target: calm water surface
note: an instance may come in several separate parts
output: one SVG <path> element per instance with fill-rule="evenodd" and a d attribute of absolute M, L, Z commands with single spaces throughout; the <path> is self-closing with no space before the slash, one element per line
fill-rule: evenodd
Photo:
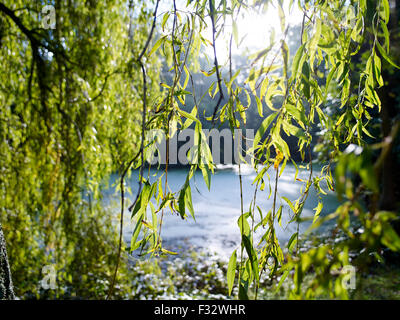
<path fill-rule="evenodd" d="M 192 198 L 196 221 L 190 216 L 185 220 L 165 210 L 162 234 L 164 246 L 168 249 L 173 249 L 180 245 L 192 245 L 209 252 L 215 253 L 222 258 L 227 258 L 240 243 L 240 231 L 237 223 L 241 206 L 238 168 L 233 166 L 217 170 L 211 180 L 211 187 L 210 192 L 203 179 L 201 172 L 197 172 L 191 182 Z M 304 183 L 295 180 L 295 167 L 287 165 L 283 174 L 279 179 L 278 186 L 277 209 L 283 204 L 282 227 L 276 224 L 277 237 L 283 245 L 297 229 L 297 224 L 293 223 L 288 225 L 291 215 L 288 204 L 280 197 L 284 196 L 293 201 L 297 200 Z M 243 194 L 244 213 L 248 211 L 254 196 L 255 187 L 254 180 L 257 174 L 249 167 L 243 167 L 242 172 Z M 186 179 L 187 169 L 171 169 L 168 173 L 168 183 L 173 192 L 180 190 Z M 267 180 L 265 190 L 257 192 L 257 205 L 262 209 L 264 217 L 273 206 L 273 193 L 269 200 L 269 188 Z M 301 216 L 313 216 L 314 210 L 318 203 L 318 197 L 313 187 L 312 187 Z M 322 195 L 324 206 L 321 215 L 333 212 L 338 205 L 337 199 L 334 193 L 329 192 L 327 196 Z M 113 209 L 119 214 L 119 194 L 109 190 L 105 195 L 106 202 L 113 205 Z M 130 215 L 126 214 L 127 218 L 124 227 L 124 238 L 129 244 L 131 235 L 135 222 L 129 220 Z M 134 195 L 138 188 L 137 183 L 138 172 L 134 172 L 127 183 L 131 186 Z M 271 177 L 271 187 L 274 191 L 275 174 L 271 168 L 268 173 Z M 302 222 L 300 226 L 300 232 L 304 232 L 311 222 Z M 259 239 L 266 230 L 260 227 L 254 237 Z M 307 171 L 300 172 L 297 178 L 307 179 L 309 174 Z M 259 222 L 259 215 L 256 209 L 255 215 Z M 113 176 L 114 182 L 119 176 Z M 318 173 L 318 167 L 313 170 Z M 151 175 L 156 174 L 152 169 Z M 156 177 L 150 178 L 153 182 Z M 133 196 L 129 200 L 130 204 Z"/>

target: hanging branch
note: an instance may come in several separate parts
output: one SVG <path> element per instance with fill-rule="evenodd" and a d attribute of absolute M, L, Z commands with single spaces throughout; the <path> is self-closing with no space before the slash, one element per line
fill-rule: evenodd
<path fill-rule="evenodd" d="M 147 49 L 152 38 L 156 22 L 157 13 L 159 2 L 161 0 L 158 0 L 153 14 L 153 22 L 152 27 L 144 47 L 141 52 L 137 60 L 138 64 L 140 65 L 142 70 L 143 84 L 143 100 L 142 121 L 142 125 L 141 146 L 139 151 L 132 159 L 128 164 L 123 172 L 121 176 L 120 184 L 121 192 L 121 201 L 120 224 L 120 229 L 118 250 L 116 267 L 115 268 L 112 282 L 106 300 L 110 299 L 115 285 L 116 278 L 118 271 L 120 261 L 122 244 L 123 229 L 124 209 L 124 180 L 127 173 L 132 165 L 137 159 L 140 154 L 141 158 L 141 165 L 139 187 L 136 198 L 134 202 L 128 209 L 130 211 L 132 210 L 138 199 L 141 191 L 142 185 L 143 170 L 144 150 L 144 144 L 145 128 L 147 107 L 147 103 L 146 99 L 147 95 L 147 86 L 146 73 L 144 65 L 142 61 L 143 56 Z"/>
<path fill-rule="evenodd" d="M 54 46 L 50 45 L 52 40 L 48 39 L 44 39 L 48 44 L 44 43 L 35 36 L 35 34 L 39 34 L 33 29 L 29 29 L 24 25 L 19 17 L 15 15 L 16 10 L 12 10 L 0 2 L 0 12 L 2 12 L 14 21 L 15 24 L 28 39 L 32 47 L 32 50 L 36 50 L 38 52 L 39 47 L 41 47 L 54 54 L 54 55 L 59 54 L 67 61 L 72 64 L 79 66 L 79 64 L 70 60 L 66 54 L 62 46 L 58 45 Z M 53 43 L 54 45 L 54 40 Z"/>
<path fill-rule="evenodd" d="M 177 23 L 177 11 L 176 2 L 177 1 L 173 0 L 174 18 L 172 28 L 172 47 L 174 63 L 174 67 L 175 73 L 174 82 L 171 88 L 170 99 L 170 110 L 168 114 L 167 123 L 167 129 L 168 131 L 166 141 L 166 159 L 165 174 L 164 193 L 163 197 L 165 198 L 167 194 L 168 184 L 168 177 L 169 155 L 169 140 L 170 142 L 169 131 L 170 122 L 173 112 L 172 114 L 174 108 L 173 103 L 174 102 L 173 98 L 175 89 L 178 84 L 180 80 L 187 62 L 192 43 L 194 32 L 196 27 L 193 25 L 190 33 L 189 40 L 181 68 L 180 65 L 180 60 L 178 63 L 175 47 L 175 35 Z M 158 233 L 158 245 L 160 244 L 161 234 L 163 224 L 164 214 L 164 209 L 162 209 Z M 194 84 L 193 79 L 191 74 L 189 73 L 190 78 L 193 91 L 194 89 Z M 197 104 L 195 94 L 193 94 L 195 105 L 197 108 Z M 165 110 L 165 106 L 164 108 L 161 110 Z"/>
<path fill-rule="evenodd" d="M 219 92 L 219 98 L 213 112 L 212 121 L 214 124 L 215 120 L 216 114 L 222 101 L 224 98 L 221 82 L 222 82 L 219 67 L 216 50 L 216 35 L 215 16 L 214 18 L 215 11 L 214 4 L 213 0 L 209 0 L 210 14 L 210 16 L 212 24 L 212 40 L 214 56 L 214 65 L 216 69 L 217 80 Z"/>
<path fill-rule="evenodd" d="M 43 47 L 50 51 L 52 51 L 51 49 L 36 38 L 31 30 L 27 29 L 18 16 L 15 15 L 15 11 L 14 11 L 7 7 L 2 3 L 0 1 L 0 11 L 2 12 L 11 18 L 17 26 L 26 36 L 29 40 L 31 44 L 36 46 L 37 47 Z"/>
<path fill-rule="evenodd" d="M 156 23 L 157 13 L 158 7 L 160 0 L 157 0 L 155 9 L 153 15 L 153 21 L 152 26 L 144 47 L 138 57 L 137 62 L 140 66 L 142 71 L 143 85 L 143 101 L 142 120 L 141 143 L 140 151 L 141 157 L 141 164 L 139 182 L 139 188 L 135 200 L 128 209 L 131 212 L 136 203 L 140 194 L 142 187 L 143 168 L 144 158 L 144 148 L 145 132 L 145 128 L 147 108 L 147 77 L 145 68 L 142 59 L 149 45 L 153 35 Z"/>
<path fill-rule="evenodd" d="M 46 81 L 47 71 L 45 62 L 40 53 L 40 48 L 43 48 L 49 52 L 53 53 L 54 57 L 62 57 L 66 70 L 67 68 L 66 61 L 71 64 L 78 65 L 78 64 L 70 60 L 62 46 L 57 42 L 45 36 L 39 34 L 33 29 L 29 29 L 25 26 L 20 17 L 15 14 L 20 9 L 13 10 L 6 6 L 0 2 L 0 11 L 11 19 L 23 34 L 28 38 L 32 53 L 32 57 L 28 79 L 27 91 L 29 100 L 31 100 L 32 83 L 34 71 L 36 70 L 37 79 L 40 92 L 40 103 L 43 109 L 44 110 L 39 111 L 41 115 L 45 120 L 45 124 L 49 132 L 52 130 L 47 117 L 48 114 L 47 109 L 47 92 L 51 91 Z"/>
<path fill-rule="evenodd" d="M 124 179 L 128 171 L 131 166 L 136 160 L 140 154 L 140 152 L 138 152 L 127 165 L 121 176 L 120 184 L 121 194 L 121 202 L 120 221 L 120 225 L 119 244 L 118 248 L 117 261 L 113 276 L 112 282 L 106 299 L 109 300 L 112 294 L 115 283 L 118 270 L 119 266 L 121 253 L 122 243 L 123 230 L 124 212 L 124 203 L 125 201 L 124 196 L 125 198 L 124 191 Z"/>
<path fill-rule="evenodd" d="M 157 0 L 156 6 L 153 15 L 153 21 L 151 29 L 148 37 L 144 47 L 137 60 L 139 62 L 141 62 L 141 60 L 145 53 L 149 45 L 153 35 L 156 23 L 156 20 L 158 7 L 160 0 Z"/>

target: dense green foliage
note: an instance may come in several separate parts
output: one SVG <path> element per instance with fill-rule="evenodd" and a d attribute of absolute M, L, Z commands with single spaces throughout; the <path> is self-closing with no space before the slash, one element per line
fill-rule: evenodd
<path fill-rule="evenodd" d="M 255 195 L 248 209 L 241 205 L 238 226 L 242 240 L 226 266 L 227 294 L 235 293 L 240 299 L 269 297 L 265 290 L 265 277 L 272 281 L 268 290 L 279 290 L 286 280 L 294 285 L 285 292 L 289 298 L 349 298 L 349 291 L 342 285 L 346 275 L 341 271 L 350 264 L 360 266 L 379 256 L 382 248 L 400 251 L 400 239 L 392 224 L 398 217 L 397 206 L 388 207 L 386 168 L 399 128 L 399 122 L 386 123 L 382 130 L 376 127 L 380 114 L 386 114 L 393 92 L 387 79 L 395 79 L 396 59 L 392 58 L 389 32 L 391 11 L 388 0 L 328 1 L 321 0 L 287 1 L 280 0 L 248 1 L 226 0 L 170 1 L 162 10 L 159 0 L 150 2 L 113 0 L 102 3 L 94 1 L 55 1 L 56 28 L 42 28 L 41 0 L 27 6 L 21 1 L 0 1 L 0 134 L 1 187 L 0 194 L 0 221 L 3 226 L 16 294 L 20 297 L 77 297 L 104 298 L 107 294 L 116 298 L 142 297 L 132 293 L 139 284 L 131 280 L 139 271 L 130 268 L 112 210 L 101 201 L 111 173 L 118 172 L 121 178 L 116 189 L 121 194 L 121 228 L 124 214 L 129 213 L 136 223 L 128 250 L 153 258 L 170 252 L 162 246 L 162 227 L 165 211 L 171 211 L 185 219 L 196 214 L 193 209 L 190 182 L 196 169 L 201 170 L 206 184 L 210 186 L 215 166 L 202 127 L 254 128 L 258 129 L 251 147 L 252 165 L 257 173 Z M 168 169 L 156 180 L 145 174 L 145 160 L 154 150 L 156 140 L 146 132 L 155 128 L 164 130 L 168 140 L 178 129 L 195 128 L 195 146 L 187 157 L 196 160 L 176 193 L 168 187 Z M 346 235 L 345 240 L 302 249 L 298 228 L 283 249 L 274 229 L 281 224 L 282 211 L 291 210 L 291 224 L 297 225 L 304 220 L 302 210 L 312 187 L 322 196 L 328 189 L 336 191 L 343 203 L 333 212 L 325 212 L 322 199 L 316 207 L 311 229 L 315 229 L 328 220 L 334 220 L 338 229 Z M 268 10 L 273 6 L 279 12 L 281 33 L 276 38 L 272 35 L 265 47 L 234 64 L 232 46 L 241 47 L 240 29 L 236 23 L 238 16 Z M 309 173 L 309 180 L 295 179 L 294 183 L 301 184 L 303 190 L 294 201 L 279 195 L 279 179 L 288 162 L 297 167 L 300 159 Z M 286 15 L 296 7 L 303 13 L 303 25 L 295 27 L 300 34 L 299 44 L 289 43 L 290 25 Z M 56 290 L 40 289 L 44 265 L 54 265 L 60 282 Z M 124 183 L 132 168 L 140 170 L 138 195 L 132 195 Z M 257 191 L 270 187 L 271 209 L 257 206 Z M 223 63 L 217 53 L 226 41 L 228 56 Z M 313 161 L 317 156 L 322 163 L 321 173 L 313 171 Z M 350 225 L 355 219 L 364 232 L 354 232 Z M 349 251 L 360 252 L 357 259 L 351 259 Z M 260 241 L 254 234 L 261 231 Z"/>
<path fill-rule="evenodd" d="M 56 13 L 56 29 L 43 29 L 40 14 L 43 1 L 31 2 L 27 8 L 25 1 L 6 1 L 0 8 L 1 43 L 0 90 L 1 173 L 0 216 L 7 242 L 17 296 L 41 296 L 40 285 L 42 266 L 54 264 L 60 279 L 59 289 L 50 297 L 65 296 L 104 297 L 115 261 L 118 243 L 110 208 L 104 208 L 101 202 L 101 191 L 108 183 L 109 175 L 123 165 L 139 147 L 142 98 L 141 70 L 135 61 L 147 38 L 147 22 L 150 15 L 145 4 L 128 7 L 125 1 L 90 2 L 74 1 L 57 1 L 55 5 Z M 157 81 L 157 61 L 153 60 L 147 71 L 149 82 Z M 148 91 L 149 98 L 157 93 L 157 85 Z"/>

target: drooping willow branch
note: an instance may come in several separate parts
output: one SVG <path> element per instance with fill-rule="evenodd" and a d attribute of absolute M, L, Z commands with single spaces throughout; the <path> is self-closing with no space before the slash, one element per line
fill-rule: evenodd
<path fill-rule="evenodd" d="M 141 157 L 141 164 L 139 182 L 139 188 L 135 200 L 128 209 L 131 212 L 138 199 L 142 188 L 142 182 L 144 163 L 144 151 L 145 129 L 146 122 L 147 104 L 147 77 L 145 68 L 142 59 L 148 47 L 153 36 L 154 31 L 156 23 L 158 6 L 160 1 L 161 0 L 157 0 L 153 15 L 153 21 L 151 29 L 144 47 L 141 52 L 138 58 L 137 57 L 137 62 L 140 66 L 142 71 L 143 87 L 143 103 L 142 120 L 141 143 L 140 151 Z"/>
<path fill-rule="evenodd" d="M 212 39 L 214 58 L 214 64 L 216 71 L 217 81 L 219 92 L 219 98 L 215 107 L 214 106 L 214 110 L 212 118 L 212 122 L 215 123 L 215 118 L 220 105 L 224 97 L 222 89 L 222 81 L 220 72 L 219 67 L 216 50 L 216 32 L 215 15 L 214 0 L 209 0 L 210 18 L 211 18 L 212 26 Z"/>
<path fill-rule="evenodd" d="M 243 236 L 244 232 L 244 221 L 245 217 L 244 217 L 243 196 L 243 185 L 242 180 L 241 165 L 241 161 L 239 156 L 238 170 L 240 191 L 241 216 L 241 220 L 240 231 Z M 243 256 L 244 248 L 243 239 L 241 239 L 240 263 L 239 276 L 238 281 L 239 285 L 239 289 L 240 291 L 241 281 L 241 275 L 243 267 Z M 239 147 L 242 142 L 242 134 L 240 130 L 240 137 L 238 137 L 238 148 L 237 152 L 241 152 L 239 148 Z"/>
<path fill-rule="evenodd" d="M 175 89 L 178 85 L 188 60 L 189 53 L 191 49 L 195 27 L 194 23 L 193 23 L 190 34 L 188 44 L 186 48 L 182 64 L 177 58 L 177 53 L 175 48 L 176 38 L 175 34 L 177 26 L 177 13 L 178 11 L 175 0 L 173 2 L 173 9 L 174 17 L 172 27 L 172 31 L 171 35 L 172 39 L 172 53 L 173 57 L 174 67 L 175 74 L 173 84 L 171 87 L 170 92 L 168 98 L 170 97 L 169 104 L 170 109 L 167 118 L 167 129 L 168 131 L 166 137 L 166 156 L 165 175 L 164 192 L 163 196 L 165 200 L 167 195 L 168 185 L 168 178 L 169 156 L 170 152 L 169 148 L 170 134 L 169 130 L 170 126 L 170 121 L 173 114 L 174 106 L 174 99 Z M 160 242 L 164 216 L 164 207 L 161 212 L 161 215 L 158 233 L 158 246 Z M 188 71 L 192 86 L 193 94 L 192 93 L 196 108 L 197 106 L 196 98 L 193 79 L 191 73 Z M 168 99 L 166 105 L 160 111 L 165 111 L 168 107 Z"/>
<path fill-rule="evenodd" d="M 142 186 L 142 182 L 144 163 L 144 151 L 145 129 L 146 122 L 147 102 L 147 84 L 146 73 L 144 65 L 142 61 L 143 56 L 147 49 L 152 38 L 156 22 L 158 6 L 160 0 L 158 0 L 156 4 L 155 9 L 153 15 L 153 22 L 152 27 L 144 47 L 141 52 L 137 60 L 138 64 L 141 66 L 143 81 L 143 99 L 142 122 L 141 146 L 139 151 L 132 159 L 128 164 L 123 172 L 121 176 L 120 184 L 121 192 L 121 201 L 120 224 L 120 229 L 118 250 L 116 267 L 115 268 L 113 278 L 107 297 L 107 299 L 110 299 L 115 285 L 115 282 L 118 271 L 121 253 L 122 243 L 123 230 L 124 208 L 124 179 L 127 173 L 132 165 L 137 159 L 140 154 L 141 160 L 141 165 L 139 181 L 139 187 L 136 198 L 134 202 L 128 209 L 130 212 L 136 203 L 139 197 L 141 190 Z"/>
<path fill-rule="evenodd" d="M 121 253 L 122 243 L 123 230 L 124 214 L 124 204 L 125 200 L 124 189 L 124 181 L 125 177 L 133 163 L 136 161 L 140 154 L 140 150 L 132 159 L 128 164 L 124 170 L 121 176 L 120 182 L 121 196 L 121 201 L 120 222 L 120 226 L 119 243 L 117 257 L 117 261 L 113 276 L 112 282 L 107 296 L 107 300 L 111 298 L 116 279 L 117 274 L 119 266 Z"/>

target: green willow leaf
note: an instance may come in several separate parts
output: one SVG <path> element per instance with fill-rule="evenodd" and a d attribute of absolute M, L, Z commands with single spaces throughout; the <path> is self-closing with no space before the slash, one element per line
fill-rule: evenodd
<path fill-rule="evenodd" d="M 157 41 L 154 45 L 150 52 L 148 53 L 148 57 L 152 57 L 150 56 L 155 53 L 161 45 L 165 42 L 166 36 L 162 37 L 158 40 Z"/>
<path fill-rule="evenodd" d="M 227 275 L 228 291 L 228 295 L 231 295 L 234 283 L 236 270 L 237 256 L 236 251 L 235 249 L 231 256 L 228 265 Z"/>
<path fill-rule="evenodd" d="M 296 246 L 297 240 L 298 233 L 296 233 L 298 232 L 294 233 L 291 237 L 288 242 L 287 247 L 290 253 L 291 252 L 292 254 L 295 244 Z"/>
<path fill-rule="evenodd" d="M 209 170 L 207 165 L 202 165 L 198 166 L 200 167 L 203 177 L 204 180 L 208 189 L 209 190 L 210 190 L 211 184 L 211 174 L 210 170 Z"/>
<path fill-rule="evenodd" d="M 301 61 L 304 61 L 304 50 L 305 44 L 302 44 L 297 51 L 293 60 L 292 67 L 292 76 L 295 78 L 297 78 L 299 69 L 302 68 Z"/>
<path fill-rule="evenodd" d="M 262 116 L 263 118 L 263 108 L 262 103 L 258 97 L 259 96 L 255 96 L 256 101 L 257 105 L 258 112 L 261 118 Z"/>
<path fill-rule="evenodd" d="M 318 204 L 316 208 L 314 208 L 315 212 L 313 221 L 313 225 L 316 222 L 319 217 L 320 214 L 323 208 L 323 204 L 322 202 L 318 202 Z"/>
<path fill-rule="evenodd" d="M 236 21 L 233 21 L 232 26 L 233 37 L 236 45 L 237 47 L 239 44 L 238 27 Z"/>
<path fill-rule="evenodd" d="M 252 245 L 250 240 L 246 235 L 242 235 L 242 241 L 245 247 L 247 253 L 249 257 L 250 262 L 252 269 L 253 275 L 258 283 L 259 279 L 259 272 L 257 255 Z"/>
<path fill-rule="evenodd" d="M 249 236 L 250 234 L 250 228 L 249 224 L 247 220 L 247 216 L 248 216 L 246 213 L 242 215 L 238 218 L 237 224 L 240 230 L 241 235 L 244 235 Z"/>
<path fill-rule="evenodd" d="M 192 201 L 192 194 L 190 186 L 190 184 L 188 184 L 185 190 L 185 197 L 184 195 L 185 206 L 189 211 L 194 221 L 196 222 L 193 206 Z"/>
<path fill-rule="evenodd" d="M 282 199 L 286 201 L 285 202 L 289 205 L 290 208 L 293 212 L 294 213 L 296 214 L 296 212 L 295 208 L 292 203 L 287 197 L 283 196 L 282 195 Z"/>
<path fill-rule="evenodd" d="M 376 44 L 376 48 L 377 47 L 380 53 L 385 60 L 394 67 L 398 69 L 400 69 L 400 67 L 392 61 L 390 57 L 388 56 L 386 52 L 379 43 L 377 40 Z"/>
<path fill-rule="evenodd" d="M 277 113 L 273 113 L 263 120 L 263 121 L 255 136 L 253 144 L 253 148 L 256 148 L 258 144 L 268 128 L 278 115 Z"/>

